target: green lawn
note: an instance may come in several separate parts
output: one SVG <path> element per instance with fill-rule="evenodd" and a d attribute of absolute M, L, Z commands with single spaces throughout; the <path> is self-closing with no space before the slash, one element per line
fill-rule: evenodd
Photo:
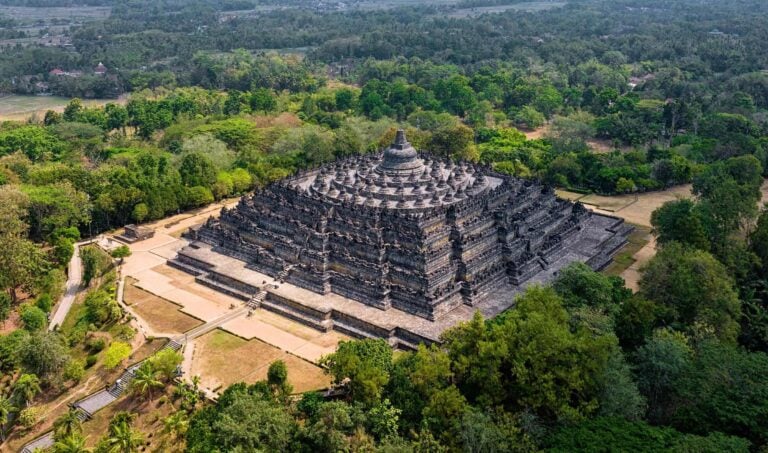
<path fill-rule="evenodd" d="M 69 102 L 70 98 L 54 96 L 31 96 L 11 95 L 9 96 L 0 97 L 0 120 L 5 119 L 11 119 L 15 120 L 22 119 L 37 112 L 41 117 L 46 110 L 55 110 L 61 112 Z M 99 106 L 111 102 L 119 102 L 115 99 L 93 99 L 83 101 L 84 105 L 89 106 Z"/>

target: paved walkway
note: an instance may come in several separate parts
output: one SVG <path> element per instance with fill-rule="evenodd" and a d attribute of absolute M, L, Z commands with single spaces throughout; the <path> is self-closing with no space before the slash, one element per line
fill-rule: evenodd
<path fill-rule="evenodd" d="M 49 326 L 49 330 L 54 330 L 57 326 L 61 326 L 70 310 L 75 300 L 77 295 L 82 289 L 82 265 L 80 255 L 80 247 L 92 243 L 93 239 L 74 244 L 74 252 L 68 266 L 68 276 L 65 293 L 60 302 L 56 307 L 50 319 Z"/>

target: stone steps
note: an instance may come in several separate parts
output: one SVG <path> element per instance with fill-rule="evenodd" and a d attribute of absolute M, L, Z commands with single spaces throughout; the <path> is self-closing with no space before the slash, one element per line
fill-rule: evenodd
<path fill-rule="evenodd" d="M 380 339 L 381 337 L 377 335 L 371 333 L 364 330 L 350 325 L 340 320 L 333 320 L 334 331 L 335 330 L 348 335 L 354 338 L 363 339 Z"/>
<path fill-rule="evenodd" d="M 335 324 L 334 322 L 328 319 L 324 319 L 315 317 L 289 306 L 273 302 L 268 299 L 266 299 L 261 302 L 260 307 L 261 308 L 301 323 L 308 326 L 324 332 L 331 330 Z"/>
<path fill-rule="evenodd" d="M 208 274 L 203 274 L 195 278 L 196 282 L 215 290 L 244 301 L 247 301 L 251 299 L 251 295 L 242 291 L 225 284 L 210 277 Z"/>
<path fill-rule="evenodd" d="M 170 267 L 172 267 L 176 269 L 192 275 L 196 277 L 201 276 L 206 274 L 197 267 L 183 262 L 175 258 L 174 259 L 168 260 L 167 263 Z"/>

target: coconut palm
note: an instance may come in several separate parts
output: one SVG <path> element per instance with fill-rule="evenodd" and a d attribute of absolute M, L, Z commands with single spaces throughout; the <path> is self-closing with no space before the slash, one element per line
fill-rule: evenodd
<path fill-rule="evenodd" d="M 22 374 L 13 386 L 13 394 L 17 401 L 24 403 L 28 407 L 35 396 L 41 392 L 40 382 L 38 377 L 33 374 Z"/>
<path fill-rule="evenodd" d="M 138 452 L 139 448 L 143 443 L 143 435 L 133 429 L 129 423 L 124 421 L 110 426 L 110 434 L 105 438 L 103 443 L 109 453 L 133 453 Z"/>
<path fill-rule="evenodd" d="M 181 410 L 167 417 L 163 421 L 164 426 L 163 429 L 163 433 L 170 436 L 173 440 L 185 434 L 189 426 L 189 418 L 186 412 Z"/>
<path fill-rule="evenodd" d="M 85 447 L 86 439 L 78 432 L 73 432 L 68 435 L 56 441 L 52 448 L 52 453 L 89 453 L 91 450 Z"/>
<path fill-rule="evenodd" d="M 15 412 L 18 408 L 14 407 L 10 399 L 4 396 L 0 396 L 0 437 L 4 442 L 5 438 L 5 426 L 11 413 Z"/>
<path fill-rule="evenodd" d="M 132 391 L 140 395 L 147 395 L 150 401 L 152 398 L 152 390 L 158 388 L 163 388 L 163 383 L 157 378 L 157 374 L 150 361 L 146 361 L 137 369 L 131 383 Z"/>
<path fill-rule="evenodd" d="M 76 433 L 81 433 L 82 423 L 79 417 L 79 410 L 70 407 L 70 410 L 55 421 L 54 426 L 55 434 L 57 438 L 64 438 Z"/>

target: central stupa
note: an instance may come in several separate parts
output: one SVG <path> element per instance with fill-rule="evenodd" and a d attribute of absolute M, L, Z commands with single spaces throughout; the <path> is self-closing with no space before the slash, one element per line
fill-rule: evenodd
<path fill-rule="evenodd" d="M 249 269 L 321 295 L 338 295 L 359 304 L 384 310 L 391 309 L 436 322 L 463 306 L 482 308 L 489 303 L 500 309 L 513 303 L 494 299 L 528 281 L 545 281 L 570 262 L 585 261 L 596 269 L 605 266 L 625 241 L 629 230 L 620 219 L 591 213 L 580 205 L 556 198 L 552 189 L 533 181 L 517 179 L 468 162 L 456 162 L 419 153 L 399 130 L 393 144 L 381 153 L 352 157 L 281 180 L 241 200 L 237 208 L 223 210 L 219 219 L 212 219 L 188 235 L 192 242 L 171 263 L 197 275 L 202 282 L 244 299 L 262 288 L 240 272 L 229 272 L 224 265 L 215 263 L 217 254 L 236 259 Z M 340 308 L 333 306 L 336 326 L 366 323 Z M 273 297 L 271 305 L 301 311 L 302 301 Z M 306 321 L 309 312 L 291 316 Z"/>

